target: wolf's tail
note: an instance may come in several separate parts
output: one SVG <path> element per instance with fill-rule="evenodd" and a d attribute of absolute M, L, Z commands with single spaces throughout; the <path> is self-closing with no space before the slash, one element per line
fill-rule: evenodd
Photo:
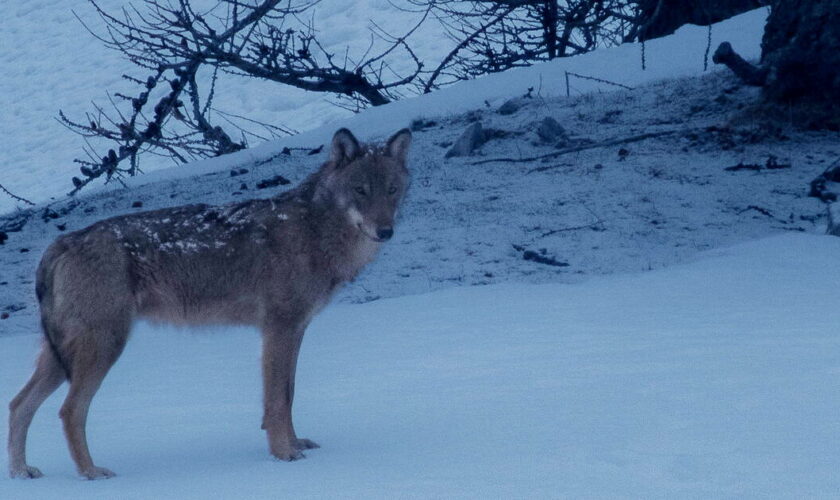
<path fill-rule="evenodd" d="M 50 321 L 54 302 L 53 291 L 54 275 L 56 264 L 64 250 L 54 243 L 46 251 L 38 267 L 36 274 L 36 295 L 40 306 L 42 331 L 46 342 L 57 361 L 63 370 L 68 381 L 72 379 L 69 365 L 60 349 L 62 335 L 58 327 Z"/>

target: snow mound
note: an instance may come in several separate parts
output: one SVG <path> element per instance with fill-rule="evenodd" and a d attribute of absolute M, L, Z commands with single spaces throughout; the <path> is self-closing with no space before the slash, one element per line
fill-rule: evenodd
<path fill-rule="evenodd" d="M 830 303 L 840 279 L 840 238 L 788 234 L 714 251 L 693 263 L 648 273 L 606 277 L 575 285 L 513 285 L 461 288 L 358 305 L 333 305 L 314 320 L 301 353 L 295 414 L 298 432 L 323 445 L 298 463 L 270 461 L 260 424 L 259 334 L 245 329 L 220 329 L 191 333 L 142 324 L 94 401 L 88 427 L 94 458 L 122 475 L 92 484 L 76 479 L 56 415 L 62 396 L 54 395 L 35 418 L 28 457 L 48 475 L 37 481 L 0 480 L 0 498 L 249 498 L 293 495 L 299 498 L 341 498 L 772 497 L 832 497 L 840 487 L 838 448 L 840 402 L 836 389 L 840 379 L 840 311 Z M 31 336 L 0 338 L 0 400 L 8 401 L 28 377 L 38 341 Z"/>

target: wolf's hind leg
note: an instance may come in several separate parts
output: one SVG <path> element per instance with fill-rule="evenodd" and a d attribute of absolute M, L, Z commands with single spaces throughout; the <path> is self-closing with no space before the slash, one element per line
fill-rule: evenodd
<path fill-rule="evenodd" d="M 9 461 L 9 473 L 12 478 L 37 478 L 42 476 L 41 471 L 34 467 L 27 465 L 25 452 L 27 435 L 29 427 L 37 410 L 43 403 L 61 384 L 66 378 L 65 373 L 49 347 L 45 344 L 40 352 L 35 371 L 25 386 L 10 404 L 8 445 Z"/>
<path fill-rule="evenodd" d="M 113 472 L 105 468 L 95 466 L 90 455 L 86 437 L 86 423 L 91 401 L 111 367 L 120 356 L 128 336 L 129 325 L 127 320 L 124 325 L 117 328 L 112 327 L 78 337 L 76 345 L 72 346 L 71 377 L 70 389 L 60 412 L 71 455 L 77 467 L 79 474 L 88 479 L 101 479 L 116 476 Z"/>

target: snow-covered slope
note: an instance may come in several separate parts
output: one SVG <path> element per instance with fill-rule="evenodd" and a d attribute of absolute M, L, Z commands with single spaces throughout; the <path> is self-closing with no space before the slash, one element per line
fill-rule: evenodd
<path fill-rule="evenodd" d="M 328 97 L 254 80 L 223 82 L 215 102 L 222 109 L 268 123 L 273 123 L 311 132 L 264 144 L 237 154 L 195 163 L 188 168 L 178 167 L 134 180 L 143 183 L 165 178 L 185 177 L 226 168 L 230 165 L 270 157 L 286 146 L 306 146 L 324 142 L 338 126 L 348 126 L 368 139 L 385 135 L 418 117 L 433 118 L 499 104 L 506 98 L 524 94 L 529 87 L 545 98 L 566 95 L 566 72 L 604 79 L 633 87 L 664 78 L 703 74 L 707 43 L 707 28 L 687 25 L 671 36 L 648 42 L 645 47 L 646 70 L 641 70 L 641 45 L 630 44 L 460 83 L 429 95 L 407 99 L 352 116 L 327 102 Z M 4 138 L 0 159 L 5 168 L 1 183 L 14 192 L 39 202 L 63 195 L 70 189 L 70 177 L 78 172 L 72 160 L 80 156 L 83 141 L 53 120 L 59 108 L 78 118 L 90 109 L 89 100 L 106 101 L 105 91 L 122 88 L 121 74 L 131 69 L 114 54 L 101 48 L 72 17 L 71 8 L 96 28 L 96 18 L 83 0 L 62 0 L 55 2 L 36 0 L 15 5 L 0 31 L 0 60 L 5 71 L 0 72 L 0 108 L 8 118 L 0 119 L 0 137 Z M 341 0 L 325 0 L 316 7 L 317 20 L 334 48 L 349 44 L 363 52 L 369 41 L 365 33 L 366 19 L 387 20 L 387 27 L 399 33 L 416 21 L 416 16 L 399 10 L 382 0 L 358 3 Z M 711 48 L 728 39 L 746 58 L 758 58 L 767 9 L 759 9 L 714 25 L 711 34 Z M 446 52 L 449 42 L 431 22 L 411 37 L 420 57 L 432 62 Z M 572 94 L 613 90 L 617 87 L 571 76 L 570 89 Z M 14 200 L 0 194 L 0 215 L 16 206 Z M 150 158 L 144 164 L 147 171 L 170 165 Z"/>
<path fill-rule="evenodd" d="M 709 253 L 693 264 L 647 273 L 606 277 L 575 285 L 508 285 L 462 288 L 359 305 L 333 305 L 315 320 L 303 345 L 297 385 L 296 418 L 299 432 L 323 445 L 298 463 L 270 461 L 260 425 L 259 341 L 256 331 L 221 329 L 196 333 L 142 325 L 94 401 L 88 424 L 93 456 L 120 476 L 93 484 L 76 479 L 56 415 L 64 389 L 48 401 L 33 423 L 29 458 L 48 475 L 36 481 L 13 481 L 0 476 L 0 498 L 50 499 L 253 498 L 836 498 L 840 493 L 840 397 L 840 309 L 833 306 L 840 275 L 840 238 L 787 234 Z M 34 336 L 0 337 L 0 401 L 8 401 L 28 376 L 38 342 Z"/>
<path fill-rule="evenodd" d="M 71 118 L 84 121 L 85 113 L 93 111 L 91 100 L 108 108 L 108 93 L 121 92 L 134 95 L 136 88 L 120 76 L 126 74 L 145 79 L 147 74 L 120 58 L 120 54 L 105 48 L 85 30 L 74 14 L 99 33 L 103 33 L 102 24 L 88 0 L 28 0 L 24 2 L 6 2 L 0 33 L 0 87 L 0 162 L 3 166 L 2 184 L 17 194 L 39 202 L 64 195 L 72 187 L 69 179 L 79 171 L 73 160 L 82 157 L 84 141 L 55 120 L 60 108 Z M 254 79 L 237 78 L 222 74 L 213 105 L 223 111 L 295 130 L 308 130 L 352 113 L 332 104 L 330 96 L 300 90 Z M 396 35 L 405 33 L 423 16 L 402 11 L 386 0 L 321 0 L 311 11 L 319 39 L 329 51 L 343 55 L 347 49 L 351 58 L 359 58 L 371 45 L 369 28 L 374 21 Z M 443 36 L 439 24 L 428 22 L 408 39 L 417 55 L 430 61 L 448 52 L 452 42 Z M 143 1 L 133 0 L 98 2 L 111 13 L 129 4 L 142 8 Z M 146 171 L 172 166 L 173 162 L 149 156 L 142 161 Z M 15 207 L 13 199 L 0 192 L 0 215 Z M 200 11 L 216 4 L 215 0 L 193 0 L 192 4 Z M 200 82 L 205 89 L 211 77 L 206 74 Z M 395 71 L 404 70 L 396 60 Z M 227 125 L 220 117 L 219 125 Z"/>
<path fill-rule="evenodd" d="M 575 282 L 589 275 L 654 269 L 690 259 L 700 251 L 786 231 L 824 231 L 824 206 L 807 195 L 808 183 L 837 158 L 837 134 L 789 131 L 785 135 L 747 125 L 727 124 L 734 112 L 754 101 L 756 89 L 741 86 L 725 72 L 702 77 L 663 81 L 633 90 L 564 98 L 534 98 L 512 115 L 501 115 L 491 108 L 447 117 L 415 131 L 410 161 L 412 184 L 393 238 L 373 265 L 339 294 L 338 302 L 356 302 L 419 293 L 455 286 L 518 282 Z M 120 214 L 193 203 L 227 203 L 254 197 L 269 197 L 289 186 L 257 189 L 259 182 L 280 174 L 296 184 L 323 161 L 326 151 L 313 156 L 297 151 L 268 161 L 237 163 L 248 172 L 231 177 L 231 170 L 141 184 L 130 189 L 108 190 L 53 205 L 45 218 L 43 209 L 31 211 L 22 231 L 8 233 L 9 240 L 0 246 L 0 312 L 11 316 L 0 321 L 0 335 L 37 332 L 37 306 L 32 283 L 37 262 L 47 245 L 62 232 L 79 230 L 99 220 Z M 525 158 L 557 151 L 553 145 L 538 142 L 533 125 L 548 116 L 563 123 L 575 144 L 603 142 L 644 133 L 668 132 L 672 134 L 633 143 L 597 148 L 543 160 L 473 165 L 473 161 L 498 157 Z M 482 146 L 477 157 L 444 159 L 445 151 L 467 125 L 477 119 L 501 136 Z M 786 169 L 727 171 L 741 163 L 763 167 L 771 158 Z M 526 251 L 556 260 L 560 267 L 524 259 Z M 0 229 L 14 222 L 0 217 Z"/>
<path fill-rule="evenodd" d="M 415 131 L 410 162 L 412 182 L 394 238 L 362 276 L 343 290 L 337 301 L 354 302 L 419 293 L 455 286 L 519 282 L 575 282 L 591 275 L 659 268 L 692 258 L 700 251 L 786 231 L 824 231 L 823 203 L 807 196 L 808 183 L 837 158 L 837 134 L 788 131 L 786 135 L 748 125 L 727 125 L 733 113 L 754 101 L 757 90 L 741 86 L 725 72 L 702 77 L 663 81 L 633 90 L 564 98 L 534 98 L 512 115 L 500 115 L 492 107 L 450 116 Z M 11 316 L 0 321 L 0 335 L 37 332 L 37 306 L 32 283 L 37 262 L 46 246 L 61 232 L 79 230 L 96 221 L 119 214 L 192 203 L 230 203 L 247 198 L 272 196 L 288 186 L 257 189 L 259 182 L 280 174 L 296 184 L 323 161 L 326 151 L 313 156 L 297 151 L 268 161 L 237 163 L 249 172 L 231 177 L 231 170 L 141 184 L 130 189 L 110 189 L 53 205 L 45 218 L 43 210 L 31 211 L 23 231 L 7 233 L 9 238 L 0 248 L 0 312 Z M 538 142 L 533 124 L 549 116 L 564 124 L 574 144 L 599 143 L 644 133 L 674 132 L 644 141 L 590 149 L 552 159 L 478 164 L 473 161 L 497 157 L 526 158 L 556 151 L 555 145 Z M 476 157 L 444 159 L 447 146 L 475 119 L 500 136 L 481 147 Z M 771 158 L 786 169 L 726 171 L 741 163 L 763 167 Z M 524 259 L 528 251 L 567 265 L 555 266 Z M 14 222 L 0 217 L 0 229 Z"/>
<path fill-rule="evenodd" d="M 734 115 L 752 104 L 757 94 L 725 73 L 702 74 L 707 30 L 688 26 L 674 36 L 646 45 L 647 71 L 639 69 L 639 47 L 631 45 L 472 81 L 317 127 L 338 117 L 323 108 L 321 97 L 235 93 L 229 103 L 256 112 L 307 120 L 312 131 L 226 157 L 133 179 L 131 190 L 109 187 L 0 220 L 1 225 L 25 222 L 0 248 L 0 313 L 11 316 L 0 320 L 0 422 L 7 420 L 6 404 L 27 378 L 40 340 L 32 280 L 39 255 L 56 236 L 113 215 L 189 203 L 221 203 L 276 194 L 285 187 L 256 189 L 258 182 L 279 174 L 297 183 L 323 160 L 323 155 L 278 154 L 284 146 L 319 147 L 338 126 L 348 126 L 364 139 L 383 137 L 418 117 L 411 160 L 412 184 L 395 236 L 374 264 L 313 322 L 302 351 L 296 405 L 297 430 L 324 446 L 296 464 L 270 461 L 260 425 L 259 338 L 251 329 L 180 330 L 142 324 L 95 401 L 88 425 L 93 456 L 122 475 L 108 482 L 88 483 L 76 480 L 56 416 L 65 388 L 48 401 L 34 422 L 28 457 L 49 476 L 39 481 L 11 481 L 2 476 L 7 457 L 0 453 L 0 498 L 118 498 L 301 497 L 305 498 L 840 497 L 839 454 L 840 313 L 832 302 L 840 276 L 840 239 L 803 234 L 822 230 L 822 203 L 806 197 L 807 183 L 840 155 L 836 134 L 761 128 Z M 0 73 L 0 105 L 17 119 L 0 121 L 6 177 L 0 182 L 40 201 L 63 191 L 68 172 L 57 164 L 74 156 L 77 138 L 48 132 L 60 93 L 95 97 L 70 66 L 79 65 L 87 75 L 104 75 L 78 45 L 69 56 L 49 51 L 66 32 L 52 24 L 73 23 L 62 9 L 80 0 L 26 2 L 12 7 L 0 33 L 5 74 Z M 542 160 L 525 159 L 558 151 L 534 136 L 535 124 L 550 116 L 564 125 L 573 144 L 603 143 L 640 134 L 667 132 L 650 140 L 599 147 Z M 756 56 L 766 10 L 757 10 L 713 27 L 712 46 L 727 38 L 746 56 Z M 444 152 L 466 126 L 476 120 L 495 133 L 473 158 L 444 159 Z M 329 11 L 337 27 L 343 15 L 354 20 L 332 34 L 337 42 L 354 37 L 363 13 L 345 4 Z M 502 101 L 531 88 L 535 97 L 510 116 L 495 112 Z M 565 71 L 602 78 L 635 87 L 628 91 L 573 76 L 570 99 L 565 97 Z M 28 83 L 27 76 L 47 78 L 46 91 Z M 526 251 L 566 266 L 525 259 Z M 43 31 L 31 30 L 33 19 L 45 19 Z M 499 156 L 517 161 L 475 164 Z"/>
<path fill-rule="evenodd" d="M 166 179 L 182 178 L 223 169 L 234 165 L 272 157 L 286 147 L 304 147 L 326 142 L 339 126 L 359 131 L 365 139 L 383 138 L 415 119 L 435 119 L 485 108 L 496 108 L 507 99 L 524 95 L 531 89 L 533 94 L 545 98 L 566 96 L 566 72 L 587 76 L 632 87 L 643 86 L 663 79 L 699 76 L 705 73 L 704 57 L 708 45 L 713 49 L 723 41 L 730 41 L 746 59 L 757 59 L 760 55 L 760 44 L 768 10 L 763 8 L 751 11 L 713 25 L 709 44 L 709 28 L 690 25 L 683 26 L 673 35 L 645 43 L 645 70 L 641 66 L 642 44 L 629 44 L 595 51 L 575 57 L 564 58 L 524 68 L 519 68 L 458 83 L 429 94 L 408 98 L 379 107 L 367 109 L 356 115 L 336 120 L 307 132 L 259 145 L 246 151 L 193 163 L 186 168 L 170 168 L 130 180 L 132 185 Z M 619 88 L 612 84 L 570 76 L 570 95 L 595 94 L 614 91 Z"/>

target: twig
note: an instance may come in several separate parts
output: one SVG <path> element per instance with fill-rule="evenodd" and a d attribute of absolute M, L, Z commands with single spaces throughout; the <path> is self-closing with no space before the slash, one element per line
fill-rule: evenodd
<path fill-rule="evenodd" d="M 775 218 L 770 211 L 761 207 L 754 205 L 750 205 L 745 208 L 736 212 L 739 215 L 751 210 L 756 211 L 768 217 Z"/>
<path fill-rule="evenodd" d="M 22 202 L 31 206 L 35 206 L 36 204 L 27 199 L 21 197 L 14 194 L 7 189 L 1 184 L 0 185 L 0 190 L 1 190 L 7 194 L 7 195 L 16 200 Z"/>
<path fill-rule="evenodd" d="M 549 231 L 544 233 L 539 236 L 541 237 L 545 237 L 553 235 L 562 232 L 573 231 L 593 228 L 602 225 L 604 221 L 598 220 L 589 224 L 577 226 L 567 227 Z"/>
<path fill-rule="evenodd" d="M 563 155 L 590 149 L 594 149 L 629 143 L 636 142 L 652 138 L 683 133 L 687 132 L 691 129 L 681 129 L 647 133 L 629 137 L 601 142 L 581 145 L 566 148 L 550 153 L 533 157 L 519 158 L 499 158 L 476 161 L 471 163 L 471 165 L 477 165 L 496 162 L 505 163 L 530 162 L 547 158 L 552 158 Z M 538 170 L 532 169 L 528 173 Z"/>
<path fill-rule="evenodd" d="M 704 55 L 704 72 L 708 70 L 708 66 L 709 56 L 711 46 L 712 38 L 712 26 L 710 23 L 708 27 L 707 39 L 707 43 Z"/>
<path fill-rule="evenodd" d="M 588 76 L 566 71 L 567 95 L 569 95 L 568 80 L 569 75 L 577 77 L 583 79 L 594 81 L 619 87 L 629 90 L 633 90 L 633 87 L 603 79 L 595 77 Z"/>

